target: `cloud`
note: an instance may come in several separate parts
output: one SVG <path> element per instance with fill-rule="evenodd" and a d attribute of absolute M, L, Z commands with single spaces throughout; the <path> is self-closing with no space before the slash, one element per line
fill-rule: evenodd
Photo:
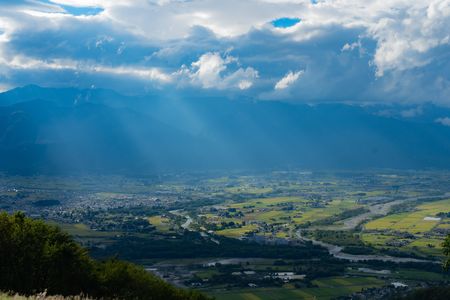
<path fill-rule="evenodd" d="M 250 67 L 245 68 L 238 68 L 237 70 L 225 73 L 230 65 L 238 63 L 238 59 L 228 54 L 224 56 L 216 52 L 210 52 L 204 54 L 196 61 L 191 64 L 191 69 L 184 66 L 176 73 L 182 80 L 188 78 L 190 82 L 203 88 L 208 89 L 215 88 L 219 89 L 236 88 L 243 90 L 249 89 L 253 85 L 253 81 L 258 78 L 258 72 L 254 69 Z"/>
<path fill-rule="evenodd" d="M 445 117 L 443 118 L 439 118 L 435 120 L 435 122 L 441 124 L 445 126 L 450 126 L 450 119 L 449 117 Z"/>
<path fill-rule="evenodd" d="M 277 82 L 275 86 L 275 90 L 280 90 L 288 88 L 290 86 L 296 82 L 300 77 L 300 76 L 304 74 L 304 70 L 299 70 L 301 71 L 295 72 L 295 73 L 291 71 L 287 73 L 285 77 L 284 77 L 279 81 Z"/>
<path fill-rule="evenodd" d="M 400 114 L 403 118 L 413 118 L 419 116 L 423 114 L 423 108 L 420 106 L 418 106 L 418 107 L 405 110 L 401 111 Z"/>
<path fill-rule="evenodd" d="M 309 102 L 334 101 L 357 102 L 399 102 L 414 103 L 431 102 L 447 105 L 450 93 L 450 0 L 385 1 L 377 0 L 362 3 L 358 0 L 319 1 L 301 0 L 230 0 L 226 1 L 206 0 L 62 0 L 0 1 L 0 79 L 2 86 L 14 86 L 32 83 L 64 85 L 68 82 L 118 89 L 117 80 L 123 82 L 123 86 L 141 86 L 144 91 L 161 84 L 173 86 L 181 94 L 192 88 L 226 96 L 229 90 L 256 99 L 274 99 Z M 273 27 L 273 20 L 293 20 L 285 27 Z M 300 74 L 290 71 L 293 67 L 307 71 Z"/>

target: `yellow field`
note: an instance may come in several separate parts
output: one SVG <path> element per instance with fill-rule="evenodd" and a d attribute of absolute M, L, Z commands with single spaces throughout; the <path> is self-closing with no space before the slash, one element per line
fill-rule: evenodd
<path fill-rule="evenodd" d="M 361 207 L 355 204 L 354 200 L 338 199 L 332 201 L 326 206 L 322 208 L 308 208 L 306 212 L 304 212 L 300 218 L 292 218 L 297 223 L 302 224 L 307 222 L 311 222 L 330 217 L 334 215 L 338 214 L 346 210 Z"/>
<path fill-rule="evenodd" d="M 246 207 L 253 206 L 256 208 L 270 207 L 278 204 L 289 203 L 305 203 L 308 201 L 304 199 L 299 197 L 273 197 L 275 198 L 270 198 L 256 199 L 250 200 L 243 203 L 237 203 L 229 205 L 229 207 L 234 208 L 242 208 Z"/>
<path fill-rule="evenodd" d="M 414 211 L 410 212 L 402 213 L 391 215 L 374 220 L 365 225 L 365 230 L 370 230 L 373 232 L 364 232 L 361 236 L 364 242 L 375 247 L 386 247 L 388 241 L 404 241 L 408 243 L 400 248 L 404 250 L 419 252 L 423 254 L 438 256 L 442 256 L 442 238 L 438 236 L 434 237 L 432 231 L 434 228 L 449 229 L 450 225 L 447 221 L 437 220 L 425 220 L 426 217 L 435 217 L 440 212 L 448 212 L 450 209 L 450 199 L 421 204 Z M 406 232 L 414 235 L 416 239 L 403 239 L 391 231 Z M 379 230 L 386 231 L 385 233 L 380 233 Z"/>
<path fill-rule="evenodd" d="M 387 216 L 370 222 L 365 225 L 366 230 L 390 230 L 403 231 L 415 234 L 422 234 L 429 231 L 438 225 L 441 221 L 427 221 L 423 219 L 426 217 L 434 217 L 437 213 L 449 211 L 450 205 L 450 199 L 438 201 L 421 205 L 416 208 L 416 211 L 392 215 Z"/>
<path fill-rule="evenodd" d="M 170 219 L 166 218 L 168 217 L 158 216 L 153 216 L 148 218 L 149 223 L 156 227 L 157 230 L 162 232 L 166 232 L 170 230 Z"/>
<path fill-rule="evenodd" d="M 248 232 L 250 232 L 257 229 L 258 228 L 257 226 L 252 224 L 253 225 L 249 225 L 243 226 L 240 228 L 233 228 L 221 230 L 215 232 L 216 234 L 234 238 L 238 238 L 245 235 Z"/>

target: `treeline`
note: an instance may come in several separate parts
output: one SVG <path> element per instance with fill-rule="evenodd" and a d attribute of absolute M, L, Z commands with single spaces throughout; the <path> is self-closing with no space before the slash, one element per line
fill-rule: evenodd
<path fill-rule="evenodd" d="M 312 244 L 298 246 L 296 245 L 282 245 L 260 244 L 255 242 L 243 241 L 237 239 L 215 236 L 213 241 L 209 238 L 204 238 L 197 232 L 184 231 L 186 232 L 182 235 L 173 236 L 159 239 L 150 239 L 128 236 L 126 237 L 116 238 L 116 242 L 104 248 L 92 249 L 93 254 L 97 257 L 106 257 L 120 254 L 121 259 L 134 260 L 158 258 L 200 258 L 223 257 L 241 257 L 293 259 L 316 259 L 330 256 L 326 249 Z"/>
<path fill-rule="evenodd" d="M 398 298 L 396 299 L 409 300 L 439 300 L 450 299 L 450 286 L 441 286 L 439 287 L 434 287 L 422 289 L 417 290 L 402 298 Z"/>
<path fill-rule="evenodd" d="M 48 225 L 43 222 L 27 218 L 22 212 L 11 215 L 0 213 L 0 291 L 29 295 L 38 293 L 46 290 L 49 295 L 75 295 L 84 294 L 94 298 L 111 299 L 120 299 L 179 300 L 184 299 L 201 300 L 209 298 L 197 292 L 182 290 L 174 287 L 147 272 L 142 268 L 130 263 L 114 259 L 103 261 L 94 260 L 88 255 L 87 250 L 78 245 L 69 235 L 63 232 L 57 227 Z"/>

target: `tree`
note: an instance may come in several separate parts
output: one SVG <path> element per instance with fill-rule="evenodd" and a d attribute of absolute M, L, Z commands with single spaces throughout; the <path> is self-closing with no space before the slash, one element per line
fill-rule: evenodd
<path fill-rule="evenodd" d="M 30 295 L 47 290 L 48 294 L 74 295 L 85 294 L 104 299 L 114 299 L 185 300 L 201 300 L 209 298 L 197 292 L 178 289 L 147 272 L 141 267 L 115 259 L 99 262 L 91 258 L 86 250 L 76 243 L 68 234 L 61 231 L 58 227 L 48 225 L 41 221 L 26 218 L 22 212 L 11 215 L 0 213 L 0 290 Z"/>
<path fill-rule="evenodd" d="M 74 242 L 70 236 L 54 226 L 49 226 L 42 222 L 26 218 L 23 213 L 17 213 L 11 217 L 4 212 L 0 217 L 0 290 L 11 290 L 22 293 L 28 294 L 47 289 L 50 294 L 75 294 L 89 290 L 89 286 L 92 280 L 90 271 L 94 262 L 89 258 L 87 251 Z"/>
<path fill-rule="evenodd" d="M 444 262 L 444 269 L 447 270 L 450 268 L 450 235 L 448 235 L 444 241 L 442 245 L 443 247 L 443 252 L 446 257 L 445 261 Z"/>

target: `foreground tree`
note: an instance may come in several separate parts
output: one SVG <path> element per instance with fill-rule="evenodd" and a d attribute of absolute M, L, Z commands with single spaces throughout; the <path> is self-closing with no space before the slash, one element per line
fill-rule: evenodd
<path fill-rule="evenodd" d="M 208 298 L 196 292 L 178 289 L 168 284 L 135 265 L 114 259 L 103 262 L 99 262 L 90 258 L 86 250 L 80 246 L 67 234 L 63 232 L 57 227 L 48 225 L 43 222 L 26 218 L 22 212 L 11 215 L 0 213 L 0 290 L 30 295 L 46 290 L 49 294 L 72 295 L 85 294 L 100 298 L 113 299 L 156 299 L 172 300 L 185 299 L 200 300 Z"/>
<path fill-rule="evenodd" d="M 437 300 L 450 299 L 450 286 L 438 286 L 440 287 L 435 287 L 420 289 L 403 298 L 403 300 L 421 300 L 425 299 L 430 300 Z M 443 265 L 444 270 L 448 271 L 450 267 L 450 235 L 448 235 L 442 244 L 443 250 L 444 256 L 445 254 L 445 259 Z"/>
<path fill-rule="evenodd" d="M 444 268 L 445 270 L 449 270 L 450 266 L 450 235 L 448 235 L 442 245 L 443 247 L 443 252 L 446 257 L 445 261 L 444 262 Z"/>

